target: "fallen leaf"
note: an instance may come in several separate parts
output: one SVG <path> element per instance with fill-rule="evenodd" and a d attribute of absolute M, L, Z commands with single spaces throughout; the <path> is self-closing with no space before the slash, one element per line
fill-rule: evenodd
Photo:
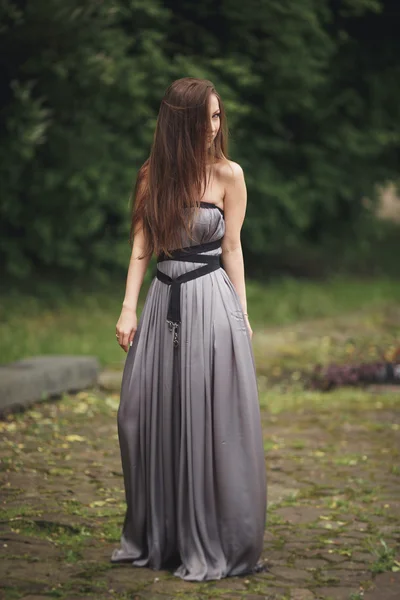
<path fill-rule="evenodd" d="M 82 436 L 75 434 L 71 434 L 67 436 L 66 435 L 65 439 L 70 442 L 77 441 L 81 442 L 86 441 L 86 440 L 87 439 Z"/>

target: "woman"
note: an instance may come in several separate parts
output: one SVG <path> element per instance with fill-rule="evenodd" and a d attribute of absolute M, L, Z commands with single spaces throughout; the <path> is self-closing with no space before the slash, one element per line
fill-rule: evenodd
<path fill-rule="evenodd" d="M 190 581 L 203 581 L 254 572 L 262 568 L 261 555 L 266 514 L 266 478 L 255 366 L 251 342 L 252 332 L 247 314 L 243 259 L 240 236 L 247 201 L 243 171 L 239 165 L 227 159 L 225 117 L 222 101 L 210 81 L 184 77 L 171 84 L 161 102 L 151 154 L 138 173 L 131 231 L 132 252 L 122 310 L 115 330 L 119 343 L 127 353 L 117 420 L 127 507 L 119 549 L 113 551 L 111 560 L 159 569 L 169 566 L 175 569 L 175 575 Z M 153 251 L 157 257 L 157 275 L 151 283 L 139 322 L 136 314 L 138 294 Z"/>

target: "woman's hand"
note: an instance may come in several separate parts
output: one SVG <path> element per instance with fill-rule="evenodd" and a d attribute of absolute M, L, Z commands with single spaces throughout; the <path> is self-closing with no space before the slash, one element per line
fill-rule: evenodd
<path fill-rule="evenodd" d="M 244 318 L 247 326 L 249 330 L 250 338 L 251 339 L 252 339 L 253 333 L 253 331 L 250 325 L 250 323 L 247 315 L 245 315 Z"/>
<path fill-rule="evenodd" d="M 123 307 L 118 321 L 116 327 L 116 334 L 117 340 L 120 346 L 127 352 L 132 342 L 137 329 L 137 318 L 136 311 L 127 307 Z"/>

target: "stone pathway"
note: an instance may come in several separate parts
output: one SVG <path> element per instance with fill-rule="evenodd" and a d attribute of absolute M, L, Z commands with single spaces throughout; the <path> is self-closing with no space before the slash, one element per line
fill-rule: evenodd
<path fill-rule="evenodd" d="M 87 598 L 129 600 L 205 599 L 288 600 L 398 600 L 400 587 L 400 443 L 400 393 L 371 393 L 349 390 L 324 395 L 298 391 L 295 387 L 290 391 L 271 390 L 262 397 L 269 504 L 263 556 L 270 568 L 267 572 L 249 577 L 234 577 L 222 581 L 197 584 L 180 581 L 167 571 L 156 572 L 127 565 L 113 565 L 108 561 L 113 548 L 118 545 L 125 505 L 116 423 L 118 394 L 94 389 L 36 405 L 24 413 L 10 415 L 1 423 L 0 599 L 44 600 L 50 598 L 81 600 Z M 280 394 L 286 399 L 279 411 L 269 409 L 268 399 Z"/>

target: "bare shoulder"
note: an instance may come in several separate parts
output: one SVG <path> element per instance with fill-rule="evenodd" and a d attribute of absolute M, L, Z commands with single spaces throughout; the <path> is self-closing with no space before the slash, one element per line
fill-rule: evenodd
<path fill-rule="evenodd" d="M 242 167 L 236 162 L 227 159 L 223 159 L 217 164 L 216 168 L 219 178 L 223 181 L 225 185 L 232 185 L 236 183 L 244 180 L 244 173 Z"/>

